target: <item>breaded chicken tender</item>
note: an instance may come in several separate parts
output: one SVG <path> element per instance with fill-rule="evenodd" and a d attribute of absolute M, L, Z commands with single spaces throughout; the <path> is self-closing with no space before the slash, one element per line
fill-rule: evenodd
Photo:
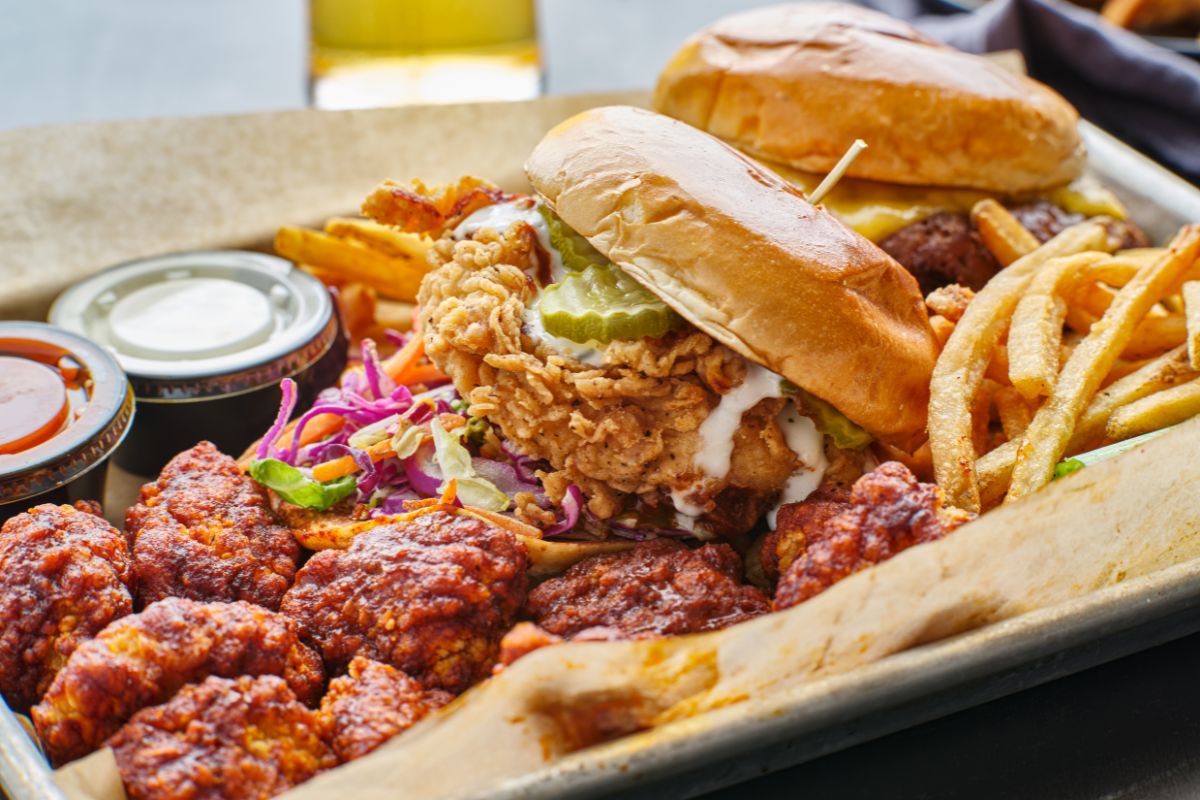
<path fill-rule="evenodd" d="M 349 663 L 348 674 L 332 680 L 319 709 L 329 725 L 331 747 L 341 764 L 362 757 L 390 739 L 402 733 L 433 711 L 447 704 L 453 697 L 450 693 L 438 690 L 427 691 L 416 681 L 404 673 L 388 665 L 362 657 L 356 657 Z"/>
<path fill-rule="evenodd" d="M 140 709 L 165 702 L 186 684 L 198 682 L 211 675 L 226 677 L 269 674 L 281 676 L 302 702 L 316 703 L 325 682 L 320 657 L 300 641 L 298 624 L 288 617 L 244 602 L 203 604 L 180 598 L 166 598 L 137 613 L 114 622 L 76 650 L 54 680 L 41 703 L 31 713 L 40 738 L 53 763 L 62 764 L 91 752 Z"/>
<path fill-rule="evenodd" d="M 143 606 L 171 595 L 204 602 L 242 600 L 275 610 L 294 577 L 301 550 L 293 536 L 272 517 L 264 490 L 240 470 L 233 459 L 219 452 L 210 442 L 202 442 L 172 458 L 155 482 L 143 486 L 139 503 L 126 513 L 126 528 L 131 537 L 139 601 Z"/>
<path fill-rule="evenodd" d="M 305 564 L 280 609 L 300 622 L 321 650 L 330 673 L 341 671 L 358 655 L 381 661 L 407 673 L 426 687 L 461 692 L 486 675 L 495 660 L 499 642 L 526 597 L 527 557 L 525 548 L 512 533 L 471 517 L 438 511 L 408 521 L 382 524 L 356 536 L 348 549 L 319 551 Z"/>
<path fill-rule="evenodd" d="M 973 517 L 968 513 L 945 507 L 940 490 L 934 484 L 920 483 L 908 468 L 897 462 L 886 462 L 855 482 L 847 500 L 843 495 L 822 493 L 798 504 L 798 509 L 781 509 L 774 548 L 781 556 L 781 573 L 774 600 L 774 608 L 781 609 L 799 604 L 854 573 L 886 560 L 910 547 L 942 538 Z"/>
<path fill-rule="evenodd" d="M 745 380 L 748 362 L 695 328 L 685 327 L 661 338 L 611 342 L 605 349 L 603 366 L 591 366 L 549 348 L 543 339 L 533 336 L 524 316 L 535 295 L 537 237 L 528 223 L 516 222 L 501 234 L 484 228 L 467 241 L 439 240 L 431 255 L 437 268 L 424 279 L 421 290 L 422 328 L 429 358 L 451 377 L 474 415 L 486 417 L 523 453 L 548 462 L 555 470 L 543 479 L 548 495 L 558 503 L 571 483 L 581 487 L 591 513 L 602 519 L 612 518 L 641 500 L 650 505 L 670 508 L 670 491 L 686 492 L 705 476 L 692 465 L 700 443 L 699 428 L 722 396 Z M 725 479 L 688 498 L 691 504 L 708 507 L 707 526 L 716 533 L 741 534 L 752 527 L 799 464 L 775 420 L 785 401 L 768 397 L 745 413 L 735 434 L 730 471 Z"/>
<path fill-rule="evenodd" d="M 770 602 L 760 589 L 741 582 L 742 562 L 728 544 L 707 544 L 695 550 L 675 540 L 659 539 L 640 543 L 633 550 L 590 557 L 569 568 L 564 575 L 547 580 L 531 591 L 524 611 L 544 631 L 557 637 L 573 637 L 584 631 L 599 628 L 614 629 L 629 638 L 655 638 L 721 629 L 770 611 Z"/>
<path fill-rule="evenodd" d="M 165 704 L 140 710 L 106 743 L 112 748 L 129 800 L 260 800 L 277 795 L 336 765 L 336 761 L 326 742 L 327 732 L 323 718 L 299 702 L 286 681 L 276 676 L 240 677 L 233 679 L 210 677 L 199 684 L 185 687 Z"/>
<path fill-rule="evenodd" d="M 11 709 L 23 713 L 40 698 L 76 648 L 114 620 L 132 613 L 132 599 L 128 588 L 132 577 L 131 559 L 124 536 L 99 516 L 70 506 L 45 504 L 10 519 L 0 529 L 0 692 Z"/>

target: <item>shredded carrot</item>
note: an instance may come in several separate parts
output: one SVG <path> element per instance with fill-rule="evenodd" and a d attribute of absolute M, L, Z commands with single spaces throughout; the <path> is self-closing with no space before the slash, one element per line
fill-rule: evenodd
<path fill-rule="evenodd" d="M 423 337 L 414 334 L 405 345 L 398 350 L 382 364 L 383 369 L 386 374 L 398 383 L 403 384 L 407 383 L 402 379 L 404 373 L 418 363 L 424 354 L 424 348 Z"/>
<path fill-rule="evenodd" d="M 441 497 L 441 503 L 446 504 L 453 504 L 457 495 L 457 486 L 456 479 L 450 479 Z"/>
<path fill-rule="evenodd" d="M 357 472 L 359 467 L 351 456 L 345 456 L 315 465 L 312 469 L 312 478 L 319 482 L 328 482 Z"/>
<path fill-rule="evenodd" d="M 356 473 L 359 469 L 357 462 L 350 456 L 345 456 L 318 464 L 312 468 L 313 478 L 321 483 L 337 479 L 344 476 Z M 372 460 L 376 462 L 395 455 L 389 438 L 368 447 L 366 451 Z"/>
<path fill-rule="evenodd" d="M 308 421 L 301 433 L 300 442 L 301 446 L 307 445 L 330 436 L 340 430 L 345 424 L 344 418 L 335 414 L 319 414 Z M 293 437 L 294 429 L 289 429 L 276 440 L 275 446 L 280 449 L 290 447 Z"/>
<path fill-rule="evenodd" d="M 447 380 L 448 376 L 433 364 L 418 364 L 405 371 L 396 382 L 409 386 L 417 384 L 427 384 Z"/>
<path fill-rule="evenodd" d="M 391 518 L 400 521 L 409 521 L 428 514 L 438 512 L 444 512 L 453 514 L 460 510 L 452 505 L 443 504 L 439 501 L 423 507 Z"/>

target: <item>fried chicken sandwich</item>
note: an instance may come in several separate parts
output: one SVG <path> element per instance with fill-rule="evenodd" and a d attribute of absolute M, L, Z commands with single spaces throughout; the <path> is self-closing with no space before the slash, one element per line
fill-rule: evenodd
<path fill-rule="evenodd" d="M 924 430 L 929 376 L 937 352 L 917 284 L 895 261 L 773 174 L 708 134 L 667 117 L 628 106 L 588 110 L 556 127 L 534 150 L 525 167 L 536 196 L 510 196 L 469 181 L 440 193 L 386 183 L 365 202 L 364 211 L 379 222 L 441 234 L 419 296 L 421 334 L 428 358 L 450 378 L 470 417 L 486 423 L 505 449 L 533 462 L 550 506 L 585 505 L 585 520 L 619 532 L 653 529 L 732 538 L 748 532 L 779 503 L 801 499 L 827 478 L 849 483 L 874 461 L 868 446 L 874 438 L 902 448 L 915 445 Z M 528 521 L 553 524 L 550 512 L 518 497 L 518 513 Z"/>
<path fill-rule="evenodd" d="M 693 36 L 674 55 L 661 74 L 654 95 L 653 108 L 709 132 L 760 160 L 805 191 L 812 191 L 858 138 L 868 145 L 823 202 L 834 215 L 879 245 L 917 276 L 924 292 L 956 282 L 978 291 L 1001 266 L 981 241 L 978 225 L 967 214 L 985 197 L 1001 201 L 1043 242 L 1082 218 L 1103 215 L 1122 221 L 1126 213 L 1117 198 L 1085 174 L 1086 154 L 1075 109 L 1052 89 L 988 59 L 955 50 L 931 39 L 910 24 L 862 7 L 830 3 L 795 3 L 750 10 L 724 18 Z M 1126 247 L 1146 244 L 1141 232 L 1130 224 L 1113 222 Z"/>

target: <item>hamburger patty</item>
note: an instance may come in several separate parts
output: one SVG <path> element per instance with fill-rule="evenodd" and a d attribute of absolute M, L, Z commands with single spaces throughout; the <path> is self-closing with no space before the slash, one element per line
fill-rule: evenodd
<path fill-rule="evenodd" d="M 879 245 L 917 278 L 924 295 L 945 285 L 960 284 L 978 292 L 1000 269 L 1000 265 L 988 250 L 966 214 L 943 212 L 907 226 L 882 240 Z M 1084 215 L 1071 213 L 1045 200 L 1010 206 L 1011 213 L 1041 242 L 1045 242 L 1066 228 L 1084 220 Z M 1145 247 L 1148 242 L 1144 233 L 1130 221 L 1113 221 L 1108 225 L 1112 235 L 1120 240 L 1120 248 Z"/>

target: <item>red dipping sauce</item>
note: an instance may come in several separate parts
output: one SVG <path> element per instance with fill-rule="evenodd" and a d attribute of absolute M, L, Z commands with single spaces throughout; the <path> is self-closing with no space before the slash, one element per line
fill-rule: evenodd
<path fill-rule="evenodd" d="M 128 381 L 113 357 L 90 340 L 51 326 L 28 322 L 0 322 L 0 521 L 42 502 L 103 501 L 108 456 L 125 436 L 133 416 L 133 400 Z"/>

